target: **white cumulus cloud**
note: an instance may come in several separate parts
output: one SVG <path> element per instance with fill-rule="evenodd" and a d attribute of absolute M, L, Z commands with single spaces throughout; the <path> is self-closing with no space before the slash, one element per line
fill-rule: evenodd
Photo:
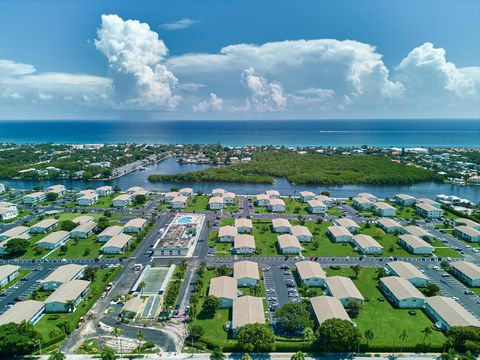
<path fill-rule="evenodd" d="M 199 103 L 195 104 L 192 106 L 192 110 L 196 112 L 220 111 L 223 109 L 223 99 L 219 97 L 214 93 L 210 93 L 208 99 L 199 102 Z"/>
<path fill-rule="evenodd" d="M 196 20 L 193 20 L 189 18 L 184 18 L 177 21 L 163 24 L 160 25 L 160 28 L 167 30 L 179 30 L 188 28 L 198 23 L 200 21 Z"/>
<path fill-rule="evenodd" d="M 287 101 L 282 86 L 278 83 L 272 82 L 268 82 L 264 77 L 256 75 L 254 68 L 250 67 L 245 70 L 242 74 L 242 81 L 248 90 L 249 92 L 248 104 L 256 110 L 260 112 L 285 110 Z"/>

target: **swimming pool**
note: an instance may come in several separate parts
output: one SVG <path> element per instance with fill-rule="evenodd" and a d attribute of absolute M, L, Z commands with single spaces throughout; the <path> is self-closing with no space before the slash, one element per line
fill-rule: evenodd
<path fill-rule="evenodd" d="M 177 223 L 180 224 L 187 224 L 191 222 L 192 221 L 192 217 L 184 216 L 186 217 L 180 217 L 182 218 L 178 219 Z"/>

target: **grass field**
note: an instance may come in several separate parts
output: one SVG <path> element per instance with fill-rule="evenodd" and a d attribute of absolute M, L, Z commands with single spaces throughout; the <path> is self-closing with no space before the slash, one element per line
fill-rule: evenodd
<path fill-rule="evenodd" d="M 335 206 L 333 206 L 329 208 L 327 212 L 327 215 L 332 216 L 342 217 L 343 216 L 343 212 L 338 208 Z"/>
<path fill-rule="evenodd" d="M 398 218 L 410 220 L 417 219 L 422 219 L 422 217 L 416 213 L 415 209 L 413 207 L 409 206 L 401 206 L 397 204 L 397 203 L 393 201 L 389 201 L 388 204 L 389 204 L 396 208 L 396 217 Z"/>
<path fill-rule="evenodd" d="M 194 195 L 189 198 L 185 211 L 203 211 L 208 210 L 208 206 L 209 196 L 207 195 Z"/>
<path fill-rule="evenodd" d="M 85 239 L 71 239 L 64 245 L 68 248 L 66 252 L 62 252 L 61 247 L 57 248 L 53 253 L 48 256 L 48 258 L 97 258 L 100 254 L 100 248 L 104 244 L 96 241 L 96 235 L 92 235 Z"/>

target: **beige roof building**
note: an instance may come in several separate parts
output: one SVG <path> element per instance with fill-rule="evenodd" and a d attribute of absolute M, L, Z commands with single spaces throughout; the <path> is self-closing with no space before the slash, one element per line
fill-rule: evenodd
<path fill-rule="evenodd" d="M 337 298 L 330 296 L 316 296 L 318 297 L 309 298 L 316 318 L 319 325 L 320 325 L 326 320 L 334 318 L 344 320 L 350 320 L 348 315 L 341 302 Z"/>
<path fill-rule="evenodd" d="M 25 301 L 17 302 L 10 308 L 4 313 L 0 317 L 0 325 L 11 323 L 19 324 L 23 321 L 29 321 L 37 315 L 44 307 L 44 303 L 40 301 L 32 300 L 27 300 Z"/>
<path fill-rule="evenodd" d="M 395 276 L 391 276 L 387 277 L 380 278 L 381 283 L 391 292 L 396 299 L 400 301 L 412 298 L 425 299 L 425 296 L 414 286 L 406 279 L 401 277 Z"/>
<path fill-rule="evenodd" d="M 277 198 L 271 198 L 269 202 L 269 205 L 272 206 L 279 206 L 281 205 L 285 206 L 285 201 L 284 203 L 283 199 Z"/>
<path fill-rule="evenodd" d="M 355 228 L 360 229 L 360 227 L 354 220 L 347 218 L 339 218 L 335 220 L 335 222 L 337 225 L 348 229 L 349 228 Z"/>
<path fill-rule="evenodd" d="M 93 221 L 93 217 L 86 215 L 81 216 L 77 217 L 72 220 L 73 222 L 78 224 L 82 224 L 86 223 L 91 222 Z"/>
<path fill-rule="evenodd" d="M 20 270 L 20 267 L 16 265 L 7 264 L 5 265 L 1 265 L 0 268 L 0 280 L 8 278 L 11 275 L 17 271 Z"/>
<path fill-rule="evenodd" d="M 223 226 L 219 227 L 218 236 L 218 237 L 222 237 L 226 236 L 233 237 L 237 236 L 238 232 L 237 233 L 237 228 L 233 226 L 227 225 L 228 226 Z"/>
<path fill-rule="evenodd" d="M 417 236 L 421 238 L 424 237 L 431 238 L 435 237 L 433 235 L 426 230 L 418 226 L 413 225 L 409 225 L 404 227 L 405 231 L 409 234 Z"/>
<path fill-rule="evenodd" d="M 114 248 L 123 249 L 130 241 L 132 237 L 132 236 L 125 234 L 122 233 L 112 237 L 101 247 L 102 250 L 106 248 Z"/>
<path fill-rule="evenodd" d="M 136 228 L 140 228 L 144 226 L 147 221 L 146 219 L 140 218 L 136 218 L 129 220 L 124 226 L 124 228 L 132 227 Z"/>
<path fill-rule="evenodd" d="M 240 227 L 244 227 L 252 229 L 253 227 L 252 220 L 250 219 L 245 218 L 241 218 L 239 219 L 235 219 L 235 227 L 239 228 Z"/>
<path fill-rule="evenodd" d="M 140 297 L 133 297 L 125 302 L 122 308 L 122 312 L 130 312 L 136 314 L 138 314 L 141 309 L 143 306 L 144 300 Z"/>
<path fill-rule="evenodd" d="M 119 234 L 123 231 L 123 226 L 115 225 L 114 226 L 110 226 L 106 228 L 101 232 L 98 235 L 98 237 L 112 237 Z"/>
<path fill-rule="evenodd" d="M 269 190 L 265 191 L 265 194 L 270 197 L 279 197 L 280 195 L 280 193 L 276 190 Z"/>
<path fill-rule="evenodd" d="M 353 237 L 352 233 L 346 228 L 342 226 L 330 226 L 329 225 L 328 230 L 334 237 L 345 236 Z"/>
<path fill-rule="evenodd" d="M 304 280 L 312 278 L 321 278 L 326 279 L 326 274 L 319 263 L 318 262 L 310 261 L 301 261 L 296 263 L 296 268 L 301 280 Z"/>
<path fill-rule="evenodd" d="M 292 226 L 291 229 L 292 235 L 296 236 L 297 238 L 300 237 L 312 237 L 312 234 L 308 228 L 308 227 L 300 225 L 295 225 L 297 226 Z"/>
<path fill-rule="evenodd" d="M 413 249 L 422 248 L 424 247 L 433 249 L 433 246 L 417 236 L 413 235 L 405 234 L 407 235 L 401 235 L 398 237 Z"/>
<path fill-rule="evenodd" d="M 402 226 L 400 223 L 393 219 L 389 218 L 382 218 L 378 219 L 378 224 L 382 226 L 382 227 L 389 228 L 393 227 L 402 228 Z"/>
<path fill-rule="evenodd" d="M 86 223 L 82 223 L 72 230 L 72 232 L 75 232 L 88 233 L 92 231 L 96 228 L 97 224 L 94 222 L 90 222 Z"/>
<path fill-rule="evenodd" d="M 433 310 L 436 318 L 439 318 L 445 322 L 449 327 L 458 326 L 471 326 L 480 327 L 480 321 L 476 318 L 452 298 L 441 296 L 434 296 L 432 297 L 427 297 L 425 302 L 427 306 L 427 312 Z"/>
<path fill-rule="evenodd" d="M 245 278 L 249 278 L 259 280 L 260 278 L 259 270 L 258 265 L 256 262 L 248 261 L 237 261 L 239 262 L 234 262 L 233 267 L 234 278 L 237 279 Z"/>
<path fill-rule="evenodd" d="M 45 303 L 55 302 L 64 303 L 71 300 L 76 300 L 88 287 L 91 281 L 79 280 L 74 280 L 64 283 L 48 297 L 45 301 Z"/>
<path fill-rule="evenodd" d="M 407 280 L 416 278 L 421 279 L 428 280 L 428 277 L 424 274 L 416 267 L 412 264 L 407 262 L 401 261 L 392 261 L 387 263 L 388 267 L 389 267 L 394 271 L 397 276 L 407 279 Z"/>
<path fill-rule="evenodd" d="M 42 282 L 55 282 L 64 283 L 70 281 L 86 267 L 85 265 L 71 264 L 67 264 L 57 268 L 45 278 Z"/>
<path fill-rule="evenodd" d="M 274 218 L 276 219 L 272 219 L 272 226 L 275 228 L 282 227 L 286 227 L 291 228 L 291 224 L 290 224 L 289 220 L 282 218 Z"/>
<path fill-rule="evenodd" d="M 477 230 L 480 226 L 480 224 L 476 222 L 469 219 L 462 218 L 458 218 L 456 219 L 455 220 L 455 224 L 458 225 L 464 225 L 473 228 L 477 228 Z"/>
<path fill-rule="evenodd" d="M 218 196 L 213 197 L 209 198 L 209 199 L 208 203 L 211 204 L 221 204 L 219 203 L 223 204 L 223 198 Z"/>
<path fill-rule="evenodd" d="M 214 296 L 218 298 L 233 299 L 237 299 L 237 281 L 233 277 L 221 276 L 219 277 L 211 278 L 209 290 L 209 295 Z"/>
<path fill-rule="evenodd" d="M 327 277 L 326 282 L 327 286 L 331 295 L 340 300 L 348 298 L 355 299 L 363 301 L 364 298 L 351 279 L 347 277 L 338 276 Z"/>
<path fill-rule="evenodd" d="M 50 219 L 45 219 L 39 222 L 32 226 L 33 229 L 33 227 L 44 228 L 49 228 L 56 225 L 59 221 L 58 220 L 53 218 L 48 218 Z"/>
<path fill-rule="evenodd" d="M 369 235 L 363 234 L 358 234 L 353 236 L 353 240 L 356 245 L 363 249 L 374 248 L 384 249 L 383 248 L 383 246 L 378 243 L 374 238 Z"/>
<path fill-rule="evenodd" d="M 477 265 L 471 262 L 465 261 L 455 261 L 450 263 L 450 266 L 466 276 L 467 277 L 471 279 L 479 281 L 480 277 L 480 266 Z"/>
<path fill-rule="evenodd" d="M 258 323 L 263 324 L 265 323 L 265 315 L 264 311 L 263 302 L 261 298 L 250 296 L 244 296 L 237 298 L 233 301 L 232 318 L 232 328 L 237 329 L 245 325 L 250 324 Z"/>
<path fill-rule="evenodd" d="M 234 241 L 234 247 L 235 249 L 242 248 L 248 248 L 255 249 L 255 243 L 254 236 L 247 234 L 239 234 L 235 236 Z"/>
<path fill-rule="evenodd" d="M 39 243 L 50 244 L 54 246 L 59 243 L 63 241 L 66 238 L 70 236 L 70 232 L 66 231 L 61 230 L 61 231 L 52 232 L 37 242 L 37 244 Z"/>
<path fill-rule="evenodd" d="M 28 237 L 29 227 L 23 226 L 17 226 L 7 230 L 0 234 L 0 237 L 4 239 L 10 239 L 17 238 L 28 239 Z"/>
<path fill-rule="evenodd" d="M 277 238 L 280 249 L 291 248 L 301 248 L 301 245 L 296 236 L 289 234 L 284 234 L 277 236 Z"/>

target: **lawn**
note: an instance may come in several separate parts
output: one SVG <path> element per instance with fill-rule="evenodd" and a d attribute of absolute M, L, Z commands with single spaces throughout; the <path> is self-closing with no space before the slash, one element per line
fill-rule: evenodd
<path fill-rule="evenodd" d="M 423 343 L 424 337 L 422 330 L 427 327 L 431 327 L 433 331 L 432 335 L 424 341 L 437 349 L 441 349 L 446 338 L 441 331 L 436 331 L 430 319 L 419 309 L 415 310 L 416 315 L 410 315 L 407 309 L 396 309 L 385 299 L 377 286 L 377 280 L 376 269 L 370 268 L 362 270 L 358 279 L 354 279 L 352 270 L 349 268 L 343 268 L 339 270 L 334 270 L 330 268 L 326 270 L 328 276 L 338 275 L 351 277 L 358 289 L 367 300 L 364 304 L 362 309 L 358 317 L 353 321 L 357 324 L 362 336 L 368 328 L 374 332 L 374 338 L 369 342 L 370 346 L 379 350 L 390 351 L 394 349 L 398 352 L 400 347 L 400 342 L 399 335 L 404 329 L 407 333 L 408 337 L 404 344 L 404 349 L 413 348 L 415 345 Z M 363 342 L 365 345 L 365 340 L 363 337 Z"/>
<path fill-rule="evenodd" d="M 398 239 L 397 235 L 389 233 L 386 233 L 381 229 L 371 224 L 370 227 L 366 227 L 366 224 L 361 224 L 361 228 L 360 233 L 372 236 L 376 240 L 384 247 L 383 252 L 383 256 L 411 257 L 420 257 L 423 255 L 415 255 L 411 254 L 404 249 L 397 243 Z"/>
<path fill-rule="evenodd" d="M 57 248 L 53 253 L 48 256 L 48 258 L 97 258 L 100 254 L 100 248 L 104 244 L 96 241 L 96 235 L 92 235 L 85 239 L 71 239 L 66 242 L 67 251 L 63 252 L 61 249 L 62 247 Z"/>
<path fill-rule="evenodd" d="M 298 199 L 300 198 L 289 197 L 285 197 L 281 199 L 285 202 L 285 211 L 282 213 L 288 214 L 309 215 L 313 215 L 308 212 L 307 207 L 308 207 L 307 203 L 303 203 Z M 262 214 L 269 213 L 271 212 L 267 210 L 267 207 L 255 206 L 254 207 L 255 212 Z"/>
<path fill-rule="evenodd" d="M 194 195 L 189 198 L 185 211 L 203 211 L 208 210 L 208 206 L 209 196 L 207 195 Z"/>
<path fill-rule="evenodd" d="M 435 249 L 434 254 L 439 257 L 461 257 L 461 255 L 447 245 L 436 239 L 430 244 L 435 247 Z"/>
<path fill-rule="evenodd" d="M 415 219 L 422 219 L 422 217 L 416 213 L 415 209 L 411 206 L 401 206 L 397 204 L 397 203 L 393 201 L 389 201 L 388 204 L 389 204 L 396 208 L 396 216 L 397 218 L 410 220 Z"/>
<path fill-rule="evenodd" d="M 333 206 L 329 208 L 326 214 L 329 216 L 343 217 L 343 213 L 342 210 L 335 206 Z"/>

